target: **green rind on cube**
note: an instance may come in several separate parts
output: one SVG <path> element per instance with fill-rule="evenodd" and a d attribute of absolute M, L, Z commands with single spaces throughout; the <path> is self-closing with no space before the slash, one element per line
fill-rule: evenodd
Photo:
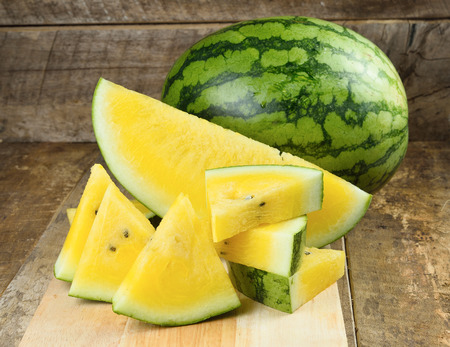
<path fill-rule="evenodd" d="M 292 257 L 291 266 L 290 270 L 289 275 L 293 275 L 299 269 L 301 262 L 302 255 L 304 254 L 304 251 L 306 243 L 306 226 L 305 224 L 305 228 L 301 230 L 293 236 L 293 241 L 292 246 L 293 244 Z"/>
<path fill-rule="evenodd" d="M 267 306 L 271 307 L 280 311 L 289 313 L 293 312 L 291 304 L 289 277 L 279 275 L 240 264 L 228 262 L 230 279 L 237 290 L 248 297 Z"/>

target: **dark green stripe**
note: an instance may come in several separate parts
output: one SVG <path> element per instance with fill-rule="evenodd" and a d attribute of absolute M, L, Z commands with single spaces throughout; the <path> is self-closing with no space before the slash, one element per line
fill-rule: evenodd
<path fill-rule="evenodd" d="M 302 256 L 304 252 L 304 248 L 306 243 L 306 227 L 298 232 L 293 236 L 293 247 L 291 265 L 289 275 L 291 276 L 295 273 L 296 273 L 299 268 L 301 262 Z"/>
<path fill-rule="evenodd" d="M 259 50 L 261 55 L 270 49 L 288 50 L 294 47 L 300 47 L 306 50 L 310 58 L 316 56 L 323 48 L 331 50 L 335 53 L 346 57 L 346 58 L 365 65 L 365 60 L 356 59 L 351 53 L 335 47 L 331 45 L 322 43 L 316 38 L 312 39 L 308 38 L 287 41 L 275 36 L 264 40 L 254 37 L 248 37 L 240 43 L 234 44 L 224 40 L 203 48 L 202 44 L 203 40 L 192 47 L 188 55 L 181 57 L 186 59 L 174 75 L 169 75 L 167 79 L 163 93 L 163 98 L 166 98 L 169 91 L 167 87 L 172 85 L 175 80 L 183 80 L 183 72 L 191 63 L 199 61 L 205 61 L 211 57 L 223 55 L 227 51 L 242 51 L 249 47 L 253 47 Z M 359 35 L 346 29 L 342 32 L 338 32 L 333 28 L 327 25 L 318 25 L 305 18 L 299 17 L 294 17 L 291 19 L 276 18 L 257 21 L 243 22 L 223 29 L 211 35 L 215 35 L 229 31 L 238 31 L 245 26 L 266 23 L 280 23 L 284 25 L 288 31 L 291 25 L 297 25 L 300 23 L 307 26 L 314 26 L 338 35 L 346 37 L 372 51 L 375 55 L 380 56 L 380 50 Z M 213 77 L 219 81 L 215 82 L 202 84 L 202 90 L 210 86 L 220 84 L 224 82 L 220 77 Z M 257 63 L 249 74 L 252 75 L 261 71 L 261 66 Z M 385 58 L 383 57 L 383 62 L 388 65 Z M 387 76 L 391 83 L 395 82 Z M 191 95 L 197 94 L 192 91 Z M 359 38 L 364 40 L 363 42 Z"/>
<path fill-rule="evenodd" d="M 232 283 L 238 291 L 252 299 L 268 306 L 284 312 L 292 313 L 290 294 L 290 285 L 289 277 L 286 277 L 271 273 L 251 267 L 235 263 L 228 262 L 230 272 L 229 272 Z"/>

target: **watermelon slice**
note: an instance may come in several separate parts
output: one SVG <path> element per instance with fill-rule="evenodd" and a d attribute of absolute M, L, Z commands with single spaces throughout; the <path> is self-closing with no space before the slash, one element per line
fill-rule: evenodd
<path fill-rule="evenodd" d="M 54 274 L 57 279 L 63 280 L 71 282 L 73 278 L 87 238 L 106 190 L 109 185 L 112 181 L 105 169 L 99 164 L 95 164 L 91 169 L 91 173 L 74 216 L 74 219 L 54 267 Z"/>
<path fill-rule="evenodd" d="M 210 212 L 213 240 L 217 242 L 235 235 L 241 232 L 249 230 L 263 224 L 271 224 L 297 217 L 321 208 L 323 193 L 323 173 L 315 169 L 286 165 L 246 165 L 206 170 L 205 174 L 208 205 Z"/>
<path fill-rule="evenodd" d="M 149 221 L 120 191 L 112 182 L 107 188 L 86 242 L 69 292 L 70 296 L 93 300 L 111 302 L 112 297 L 138 255 L 155 231 Z"/>
<path fill-rule="evenodd" d="M 232 310 L 241 305 L 222 263 L 216 253 L 209 235 L 209 231 L 206 224 L 197 217 L 187 196 L 181 194 L 175 201 L 158 227 L 152 239 L 142 251 L 112 299 L 114 312 L 155 324 L 173 326 L 191 324 Z"/>

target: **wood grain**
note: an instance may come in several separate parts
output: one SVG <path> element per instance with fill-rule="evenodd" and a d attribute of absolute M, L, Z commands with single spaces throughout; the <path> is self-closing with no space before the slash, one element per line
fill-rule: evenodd
<path fill-rule="evenodd" d="M 97 80 L 101 76 L 132 89 L 159 99 L 166 75 L 176 58 L 192 44 L 208 34 L 227 24 L 216 24 L 85 27 L 34 28 L 6 29 L 0 30 L 0 102 L 2 109 L 0 116 L 0 139 L 4 141 L 95 141 L 91 125 L 91 99 Z M 450 21 L 435 22 L 431 21 L 421 22 L 391 21 L 365 22 L 345 21 L 345 25 L 361 33 L 379 45 L 390 57 L 403 79 L 409 100 L 410 114 L 410 141 L 445 140 L 448 136 L 448 125 L 450 86 Z"/>
<path fill-rule="evenodd" d="M 0 288 L 1 295 L 30 253 L 45 230 L 50 220 L 64 199 L 74 187 L 85 172 L 86 166 L 90 165 L 99 153 L 96 144 L 47 144 L 43 143 L 35 144 L 10 144 L 2 143 L 0 147 Z"/>
<path fill-rule="evenodd" d="M 76 178 L 71 187 L 66 187 L 71 192 L 67 196 L 67 190 L 57 189 L 54 193 L 54 200 L 49 200 L 56 212 L 47 219 L 42 235 L 35 246 L 24 243 L 23 248 L 30 253 L 13 279 L 0 297 L 0 341 L 6 346 L 12 346 L 18 344 L 50 282 L 53 277 L 52 268 L 67 233 L 69 226 L 65 212 L 66 208 L 76 206 L 89 176 L 89 169 L 92 164 L 92 157 L 99 159 L 99 152 L 94 144 L 43 144 L 39 145 L 21 144 L 3 144 L 2 146 L 16 146 L 19 153 L 21 149 L 26 155 L 28 147 L 43 146 L 50 149 L 59 147 L 63 149 L 63 158 L 56 156 L 48 156 L 48 161 L 54 161 L 48 167 L 66 166 L 65 161 L 70 162 L 70 158 L 75 156 L 74 152 L 81 154 L 84 159 L 75 160 L 74 167 L 71 171 L 71 175 Z M 32 190 L 32 194 L 38 201 L 48 199 L 46 189 L 39 185 L 39 189 Z M 24 204 L 20 210 L 22 214 L 21 219 L 26 221 L 30 218 L 23 211 L 35 211 L 35 205 Z M 15 204 L 21 204 L 21 196 L 13 196 L 10 201 Z M 60 171 L 63 181 L 70 182 L 69 175 Z M 7 250 L 11 241 L 9 241 L 4 246 Z M 7 189 L 13 191 L 14 183 Z M 59 178 L 57 176 L 54 181 L 58 182 Z M 13 167 L 15 161 L 11 160 Z M 48 150 L 51 154 L 54 150 Z M 14 224 L 11 225 L 15 231 Z M 41 162 L 38 159 L 36 164 Z M 26 233 L 27 229 L 21 232 Z"/>
<path fill-rule="evenodd" d="M 450 316 L 450 204 L 449 196 L 450 168 L 450 147 L 448 142 L 423 142 L 421 143 L 410 143 L 406 158 L 399 171 L 390 182 L 378 193 L 374 195 L 370 209 L 356 229 L 348 234 L 346 238 L 347 251 L 357 333 L 359 346 L 442 346 L 450 344 L 449 326 Z"/>
<path fill-rule="evenodd" d="M 67 296 L 69 285 L 53 278 L 23 337 L 19 346 L 148 346 L 221 347 L 270 347 L 276 345 L 287 347 L 298 346 L 300 340 L 307 346 L 347 346 L 344 323 L 336 283 L 292 314 L 287 314 L 267 307 L 240 295 L 242 306 L 234 311 L 197 324 L 178 327 L 161 327 L 131 319 L 112 313 L 111 304 L 92 302 Z"/>
<path fill-rule="evenodd" d="M 105 303 L 89 301 L 68 297 L 69 283 L 60 281 L 53 279 L 50 283 L 48 288 L 27 330 L 28 334 L 25 335 L 21 342 L 20 346 L 118 346 L 127 322 L 127 317 L 114 314 L 111 309 L 111 305 Z"/>
<path fill-rule="evenodd" d="M 415 1 L 411 0 L 394 1 L 386 0 L 368 0 L 363 2 L 356 0 L 334 1 L 328 0 L 318 1 L 308 0 L 300 1 L 280 0 L 276 1 L 262 0 L 256 3 L 248 0 L 230 0 L 226 1 L 206 0 L 181 1 L 177 0 L 155 0 L 151 1 L 139 0 L 134 1 L 118 0 L 107 0 L 91 1 L 81 0 L 65 1 L 9 0 L 0 0 L 0 25 L 45 25 L 54 24 L 140 23 L 211 22 L 237 21 L 261 17 L 285 15 L 302 15 L 327 19 L 392 19 L 405 18 L 409 19 L 428 18 L 449 18 L 450 8 L 448 1 L 442 0 Z"/>

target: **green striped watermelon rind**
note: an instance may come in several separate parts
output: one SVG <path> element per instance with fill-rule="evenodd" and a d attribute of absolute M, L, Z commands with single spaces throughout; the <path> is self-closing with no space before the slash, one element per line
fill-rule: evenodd
<path fill-rule="evenodd" d="M 351 30 L 330 22 L 304 17 L 273 17 L 238 23 L 220 30 L 204 38 L 190 48 L 177 60 L 166 78 L 162 98 L 164 102 L 287 152 L 301 157 L 348 180 L 369 192 L 377 191 L 392 177 L 405 155 L 408 139 L 408 114 L 406 96 L 403 85 L 395 68 L 385 54 L 370 41 Z"/>
<path fill-rule="evenodd" d="M 286 313 L 292 313 L 293 309 L 291 299 L 290 277 L 287 277 L 272 273 L 252 267 L 227 261 L 231 281 L 237 290 L 248 297 L 260 303 Z"/>
<path fill-rule="evenodd" d="M 304 228 L 300 230 L 296 233 L 293 236 L 293 240 L 292 242 L 293 246 L 291 264 L 289 275 L 293 275 L 299 269 L 306 244 L 306 223 L 304 227 Z M 307 218 L 306 215 L 305 218 Z"/>

